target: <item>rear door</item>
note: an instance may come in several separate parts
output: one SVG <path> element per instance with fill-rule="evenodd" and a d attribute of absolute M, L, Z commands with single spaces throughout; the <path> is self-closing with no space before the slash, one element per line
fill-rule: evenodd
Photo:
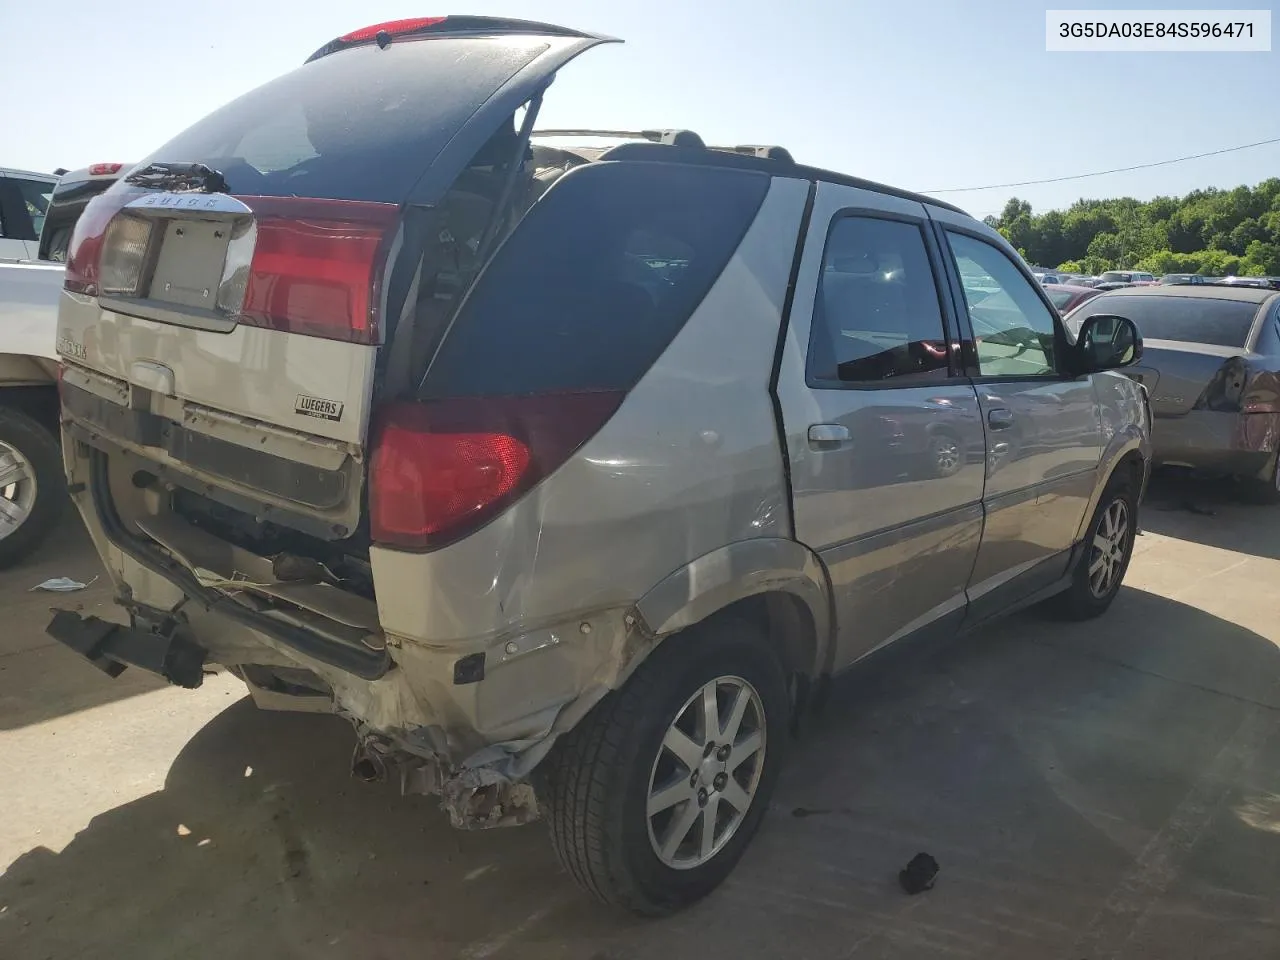
<path fill-rule="evenodd" d="M 977 553 L 982 522 L 983 436 L 975 390 L 956 368 L 954 329 L 939 252 L 920 202 L 822 182 L 817 187 L 777 383 L 790 465 L 796 537 L 820 554 L 831 575 L 838 625 L 836 667 L 845 666 L 877 647 L 924 628 L 951 629 L 964 613 L 964 590 Z"/>
<path fill-rule="evenodd" d="M 36 259 L 38 240 L 55 182 L 54 178 L 35 178 L 14 173 L 0 173 L 0 257 L 12 259 Z"/>
<path fill-rule="evenodd" d="M 554 28 L 467 18 L 432 25 L 429 36 L 337 49 L 245 95 L 200 121 L 142 162 L 129 176 L 89 204 L 74 233 L 58 329 L 71 387 L 94 394 L 71 412 L 90 420 L 98 400 L 121 400 L 172 425 L 157 456 L 213 475 L 262 500 L 290 500 L 314 514 L 358 510 L 363 448 L 378 372 L 378 350 L 402 314 L 388 299 L 428 255 L 403 229 L 408 218 L 439 205 L 467 164 L 489 171 L 515 155 L 514 112 L 545 88 L 561 65 L 603 40 Z M 477 248 L 487 218 L 475 216 L 462 223 L 436 222 L 430 236 L 450 237 L 430 247 L 437 272 L 422 271 L 419 293 L 430 300 L 429 282 Z M 242 447 L 340 476 L 306 487 L 275 462 L 237 455 Z"/>
<path fill-rule="evenodd" d="M 969 592 L 971 619 L 980 620 L 1059 578 L 1065 572 L 1069 554 L 1095 486 L 1102 442 L 1102 428 L 1090 378 L 1062 374 L 1060 356 L 1067 340 L 1059 331 L 1060 319 L 1038 286 L 1017 264 L 1014 255 L 982 227 L 943 208 L 930 208 L 948 252 L 956 299 L 964 318 L 967 361 L 975 385 L 986 433 L 985 526 Z"/>

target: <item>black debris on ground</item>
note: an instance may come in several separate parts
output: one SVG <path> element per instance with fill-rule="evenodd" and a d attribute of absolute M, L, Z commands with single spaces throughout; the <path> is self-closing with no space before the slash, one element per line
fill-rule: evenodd
<path fill-rule="evenodd" d="M 917 854 L 898 875 L 899 882 L 905 892 L 911 896 L 931 889 L 934 885 L 939 869 L 937 861 L 930 855 L 922 852 Z"/>

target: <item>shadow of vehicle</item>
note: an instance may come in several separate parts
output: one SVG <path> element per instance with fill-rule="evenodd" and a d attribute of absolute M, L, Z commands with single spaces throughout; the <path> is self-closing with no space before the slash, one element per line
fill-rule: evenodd
<path fill-rule="evenodd" d="M 44 633 L 53 608 L 60 607 L 94 613 L 105 618 L 123 618 L 123 612 L 112 603 L 112 593 L 101 563 L 76 512 L 70 508 L 50 536 L 22 565 L 0 572 L 0 609 L 5 620 L 0 632 L 0 731 L 15 729 L 164 687 L 164 681 L 138 670 L 130 670 L 114 681 Z M 33 586 L 54 577 L 68 577 L 90 585 L 86 589 L 70 593 L 32 592 Z"/>
<path fill-rule="evenodd" d="M 1210 478 L 1172 469 L 1158 470 L 1153 476 L 1143 509 L 1141 524 L 1146 531 L 1262 558 L 1280 559 L 1280 507 L 1252 504 L 1242 499 L 1237 485 L 1229 479 Z"/>
<path fill-rule="evenodd" d="M 765 828 L 725 887 L 702 904 L 667 921 L 643 923 L 593 905 L 558 869 L 539 826 L 475 833 L 455 833 L 432 802 L 348 779 L 351 730 L 338 718 L 260 713 L 242 699 L 205 726 L 176 757 L 162 790 L 97 816 L 61 853 L 36 846 L 0 876 L 0 955 L 9 960 L 52 957 L 207 958 L 568 958 L 572 960 L 842 956 L 1096 957 L 1118 955 L 1190 958 L 1212 937 L 1216 957 L 1274 957 L 1280 949 L 1280 737 L 1280 654 L 1271 640 L 1190 607 L 1126 588 L 1105 621 L 1087 625 L 1051 623 L 1028 614 L 932 651 L 909 651 L 835 685 L 825 714 L 795 745 Z M 896 871 L 918 851 L 930 851 L 943 865 L 936 889 L 908 898 L 896 887 Z"/>

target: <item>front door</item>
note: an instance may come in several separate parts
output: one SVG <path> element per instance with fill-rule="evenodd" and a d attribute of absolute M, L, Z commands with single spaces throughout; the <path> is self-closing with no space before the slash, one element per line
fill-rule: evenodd
<path fill-rule="evenodd" d="M 835 668 L 842 668 L 878 646 L 927 627 L 953 628 L 964 615 L 965 589 L 979 546 L 984 475 L 984 439 L 976 392 L 960 369 L 955 323 L 938 246 L 922 204 L 851 187 L 822 183 L 817 186 L 776 387 L 783 416 L 793 492 L 796 536 L 824 559 L 833 584 L 837 630 Z"/>
<path fill-rule="evenodd" d="M 1066 571 L 1070 551 L 1096 483 L 1103 434 L 1090 378 L 1060 374 L 1059 355 L 1066 344 L 1059 331 L 1060 320 L 1040 288 L 995 237 L 987 235 L 971 221 L 944 210 L 931 208 L 950 258 L 956 300 L 969 329 L 965 330 L 967 364 L 971 369 L 987 437 L 987 476 L 984 499 L 986 517 L 980 550 L 968 592 L 972 621 L 984 618 L 1058 580 Z"/>

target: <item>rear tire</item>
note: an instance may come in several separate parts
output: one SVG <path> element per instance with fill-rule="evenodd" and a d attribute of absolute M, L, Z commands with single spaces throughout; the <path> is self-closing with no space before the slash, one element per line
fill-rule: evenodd
<path fill-rule="evenodd" d="M 24 559 L 44 540 L 57 521 L 66 501 L 66 484 L 59 444 L 46 428 L 27 415 L 11 408 L 0 407 L 0 568 L 11 566 Z"/>
<path fill-rule="evenodd" d="M 789 702 L 784 671 L 760 628 L 745 620 L 728 619 L 699 626 L 667 639 L 636 671 L 623 688 L 610 694 L 557 743 L 542 770 L 540 787 L 556 855 L 575 881 L 598 899 L 647 917 L 669 914 L 702 898 L 725 879 L 745 850 L 766 811 L 786 746 Z M 711 734 L 706 718 L 714 715 L 716 728 Z"/>
<path fill-rule="evenodd" d="M 1264 479 L 1251 478 L 1246 481 L 1246 495 L 1249 501 L 1257 504 L 1266 505 L 1280 504 L 1280 451 L 1271 463 L 1268 477 Z"/>
<path fill-rule="evenodd" d="M 1126 476 L 1116 476 L 1110 480 L 1101 497 L 1086 533 L 1080 555 L 1072 572 L 1071 586 L 1046 602 L 1050 611 L 1063 619 L 1084 620 L 1098 617 L 1109 608 L 1120 588 L 1132 555 L 1137 528 L 1137 515 L 1134 489 Z"/>

